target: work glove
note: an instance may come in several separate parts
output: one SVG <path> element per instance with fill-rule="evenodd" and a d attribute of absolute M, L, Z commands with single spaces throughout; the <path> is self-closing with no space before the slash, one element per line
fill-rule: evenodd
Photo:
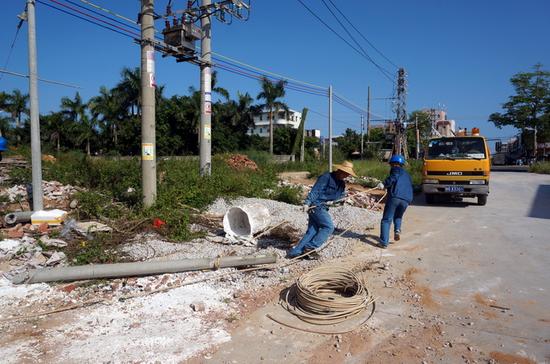
<path fill-rule="evenodd" d="M 305 204 L 301 207 L 302 212 L 308 212 L 310 208 L 310 206 Z"/>
<path fill-rule="evenodd" d="M 385 188 L 384 184 L 380 182 L 376 187 L 377 189 L 384 190 Z"/>

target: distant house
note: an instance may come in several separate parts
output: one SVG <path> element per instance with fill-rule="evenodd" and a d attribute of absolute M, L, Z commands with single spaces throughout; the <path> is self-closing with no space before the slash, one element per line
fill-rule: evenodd
<path fill-rule="evenodd" d="M 285 127 L 296 129 L 299 127 L 302 117 L 302 113 L 289 108 L 288 113 L 281 109 L 277 114 L 274 110 L 273 115 L 273 128 L 275 129 Z M 247 135 L 257 135 L 263 137 L 269 137 L 269 110 L 264 109 L 262 112 L 257 114 L 253 116 L 254 127 L 250 128 Z"/>
<path fill-rule="evenodd" d="M 306 137 L 314 137 L 318 139 L 322 138 L 321 137 L 321 131 L 318 129 L 308 129 L 310 130 L 306 130 Z"/>

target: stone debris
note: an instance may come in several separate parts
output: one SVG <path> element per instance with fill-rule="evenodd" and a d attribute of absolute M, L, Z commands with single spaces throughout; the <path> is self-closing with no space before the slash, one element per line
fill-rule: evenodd
<path fill-rule="evenodd" d="M 190 305 L 191 309 L 196 312 L 201 312 L 205 311 L 205 304 L 202 302 L 192 302 Z"/>
<path fill-rule="evenodd" d="M 46 199 L 57 202 L 62 202 L 68 200 L 74 194 L 83 189 L 69 185 L 64 185 L 56 181 L 43 181 L 42 186 L 45 200 Z M 28 199 L 27 191 L 25 185 L 15 185 L 0 192 L 0 196 L 5 196 L 9 199 L 10 203 L 16 202 L 24 199 Z"/>
<path fill-rule="evenodd" d="M 112 228 L 102 223 L 94 221 L 89 221 L 87 222 L 76 222 L 75 227 L 74 229 L 78 232 L 85 236 L 89 234 L 89 233 L 106 232 L 111 232 Z"/>
<path fill-rule="evenodd" d="M 0 241 L 0 262 L 5 262 L 8 264 L 3 264 L 0 273 L 9 278 L 19 273 L 22 273 L 29 269 L 66 265 L 67 261 L 66 255 L 61 252 L 54 249 L 64 247 L 68 244 L 60 239 L 55 239 L 44 236 L 37 239 L 29 236 L 24 236 L 19 239 L 8 239 Z"/>
<path fill-rule="evenodd" d="M 250 159 L 245 155 L 240 154 L 236 154 L 231 156 L 227 159 L 227 164 L 232 168 L 238 170 L 243 170 L 247 169 L 256 171 L 258 168 L 257 164 L 252 160 Z"/>

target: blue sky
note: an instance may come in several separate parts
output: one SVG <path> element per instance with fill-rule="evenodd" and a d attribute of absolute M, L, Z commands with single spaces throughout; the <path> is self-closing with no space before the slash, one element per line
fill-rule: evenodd
<path fill-rule="evenodd" d="M 490 113 L 500 110 L 500 106 L 512 92 L 508 79 L 515 73 L 528 70 L 539 61 L 548 69 L 550 64 L 550 21 L 550 0 L 486 0 L 442 1 L 430 0 L 408 1 L 403 0 L 385 1 L 333 0 L 363 34 L 394 63 L 405 68 L 408 75 L 407 111 L 444 105 L 450 117 L 463 127 L 479 126 L 487 137 L 506 137 L 516 133 L 513 128 L 497 129 L 486 121 Z M 367 88 L 370 84 L 372 98 L 390 97 L 394 86 L 370 63 L 351 49 L 314 18 L 295 0 L 265 1 L 252 0 L 251 18 L 246 22 L 234 21 L 230 26 L 214 21 L 212 50 L 219 53 L 286 76 L 323 86 L 333 85 L 334 91 L 366 109 Z M 37 9 L 38 68 L 40 77 L 75 84 L 83 87 L 79 91 L 85 100 L 97 94 L 100 85 L 113 86 L 118 81 L 121 68 L 139 66 L 140 48 L 128 38 L 59 12 L 39 3 Z M 157 55 L 157 83 L 166 85 L 166 95 L 187 94 L 189 86 L 199 87 L 199 69 L 193 65 Z M 4 0 L 0 20 L 0 67 L 4 64 L 18 21 L 16 15 L 24 9 L 24 0 Z M 74 96 L 75 89 L 40 83 L 39 92 L 41 113 L 58 110 L 61 96 Z M 256 96 L 260 90 L 258 82 L 219 70 L 219 85 L 226 88 L 235 98 L 237 90 Z M 288 90 L 285 100 L 291 108 L 299 110 L 306 106 L 325 115 L 328 110 L 328 99 Z M 20 33 L 7 69 L 27 74 L 26 23 Z M 334 108 L 334 134 L 340 133 L 347 127 L 360 129 L 360 115 L 336 104 Z M 135 19 L 139 10 L 139 0 L 116 1 L 93 0 L 98 4 Z M 302 0 L 336 30 L 345 35 L 320 0 Z M 0 90 L 7 91 L 17 88 L 27 92 L 28 84 L 26 79 L 5 75 L 0 81 Z M 389 118 L 393 115 L 391 103 L 384 100 L 373 100 L 372 113 Z M 321 116 L 309 113 L 307 128 L 320 128 L 327 135 L 327 120 Z M 380 65 L 394 73 L 395 68 L 362 42 L 369 53 Z M 156 0 L 155 5 L 159 13 L 163 12 L 168 0 Z M 174 0 L 175 8 L 183 7 L 186 1 Z M 158 29 L 164 25 L 157 20 Z M 52 4 L 50 0 L 40 0 Z"/>

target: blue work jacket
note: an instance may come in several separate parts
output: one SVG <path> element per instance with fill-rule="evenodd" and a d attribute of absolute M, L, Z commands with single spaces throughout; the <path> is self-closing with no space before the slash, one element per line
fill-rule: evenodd
<path fill-rule="evenodd" d="M 393 198 L 398 198 L 404 200 L 409 203 L 413 200 L 413 190 L 412 181 L 410 176 L 406 170 L 400 167 L 392 167 L 390 171 L 390 175 L 385 179 L 384 184 L 388 192 L 388 199 Z"/>
<path fill-rule="evenodd" d="M 333 173 L 326 172 L 318 178 L 312 189 L 309 193 L 305 201 L 305 204 L 311 206 L 324 206 L 325 202 L 337 200 L 344 197 L 345 191 L 345 183 L 343 180 L 339 180 L 334 177 Z"/>

